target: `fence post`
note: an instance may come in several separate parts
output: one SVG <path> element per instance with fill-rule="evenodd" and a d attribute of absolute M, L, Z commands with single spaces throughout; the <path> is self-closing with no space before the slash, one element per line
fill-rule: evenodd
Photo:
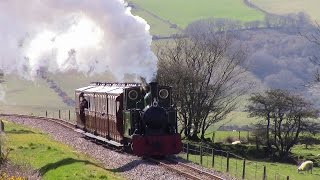
<path fill-rule="evenodd" d="M 200 163 L 202 166 L 202 159 L 203 161 L 202 152 L 202 145 L 200 145 Z"/>
<path fill-rule="evenodd" d="M 187 160 L 189 160 L 189 143 L 187 143 Z"/>
<path fill-rule="evenodd" d="M 239 131 L 239 135 L 238 136 L 239 141 L 240 141 L 241 133 L 240 129 Z"/>
<path fill-rule="evenodd" d="M 215 157 L 214 153 L 214 149 L 212 147 L 212 167 L 214 167 L 214 162 L 215 158 L 214 155 Z"/>
<path fill-rule="evenodd" d="M 212 141 L 214 144 L 215 140 L 215 130 L 212 135 Z"/>
<path fill-rule="evenodd" d="M 48 115 L 48 113 L 46 109 L 46 118 Z"/>
<path fill-rule="evenodd" d="M 1 138 L 0 140 L 0 159 L 2 159 L 2 155 L 1 142 Z"/>
<path fill-rule="evenodd" d="M 61 118 L 61 111 L 59 109 L 59 116 L 58 116 L 60 120 Z"/>
<path fill-rule="evenodd" d="M 69 122 L 71 118 L 70 110 L 68 111 L 69 115 L 68 113 Z"/>
<path fill-rule="evenodd" d="M 290 178 L 291 177 L 287 176 L 287 180 L 290 180 Z"/>
<path fill-rule="evenodd" d="M 4 133 L 4 124 L 2 120 L 0 120 L 0 135 L 3 131 Z M 0 149 L 0 156 L 1 154 L 1 147 Z M 1 140 L 0 142 L 1 144 Z M 0 144 L 0 146 L 1 146 L 1 145 Z"/>
<path fill-rule="evenodd" d="M 225 171 L 229 172 L 229 152 L 227 152 L 227 170 Z"/>
<path fill-rule="evenodd" d="M 245 171 L 246 161 L 247 160 L 243 159 L 243 166 L 242 179 L 245 179 Z"/>
<path fill-rule="evenodd" d="M 267 179 L 266 174 L 266 166 L 264 165 L 263 178 L 263 180 L 266 180 Z"/>

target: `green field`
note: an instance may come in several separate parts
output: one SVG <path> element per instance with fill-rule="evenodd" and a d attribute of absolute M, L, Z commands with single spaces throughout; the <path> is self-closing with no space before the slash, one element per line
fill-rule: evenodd
<path fill-rule="evenodd" d="M 17 113 L 24 114 L 45 115 L 46 111 L 50 112 L 50 116 L 52 117 L 54 112 L 56 118 L 58 115 L 58 110 L 64 110 L 64 117 L 67 110 L 72 110 L 75 108 L 69 106 L 64 103 L 57 93 L 50 89 L 49 84 L 45 80 L 41 79 L 35 79 L 34 81 L 22 79 L 13 75 L 9 75 L 4 78 L 5 82 L 1 84 L 3 85 L 5 91 L 5 95 L 4 99 L 0 103 L 0 113 Z M 93 81 L 108 81 L 113 82 L 112 76 L 105 74 L 98 75 L 92 76 L 85 76 L 82 74 L 60 74 L 54 75 L 50 74 L 49 77 L 57 83 L 60 87 L 63 90 L 67 93 L 70 98 L 74 99 L 74 92 L 76 88 L 87 86 Z"/>
<path fill-rule="evenodd" d="M 250 161 L 246 160 L 246 173 L 245 175 L 246 179 L 251 180 L 258 179 L 256 180 L 262 179 L 263 175 L 263 169 L 265 165 L 266 167 L 267 180 L 286 180 L 288 175 L 291 180 L 315 180 L 320 178 L 320 168 L 313 168 L 313 174 L 303 172 L 298 174 L 297 170 L 297 166 L 289 164 L 277 163 L 268 162 Z M 242 175 L 243 165 L 243 160 L 234 158 L 230 154 L 229 167 L 229 171 L 232 175 L 241 179 Z M 214 164 L 214 169 L 222 172 L 226 172 L 227 162 L 227 158 L 223 156 L 216 154 Z M 212 167 L 212 155 L 207 155 L 203 156 L 202 165 L 208 167 Z M 200 163 L 200 155 L 189 155 L 189 160 L 198 164 Z M 186 158 L 186 154 L 182 154 L 181 157 Z"/>
<path fill-rule="evenodd" d="M 8 157 L 13 162 L 23 166 L 30 166 L 34 169 L 38 170 L 44 179 L 122 179 L 113 172 L 105 170 L 100 163 L 68 146 L 57 142 L 45 134 L 37 130 L 28 128 L 5 121 L 5 129 L 7 141 L 5 143 L 5 147 L 11 150 Z"/>
<path fill-rule="evenodd" d="M 224 143 L 228 137 L 230 137 L 235 140 L 239 140 L 239 131 L 215 131 L 214 134 L 214 142 L 222 142 Z M 250 132 L 246 131 L 240 131 L 240 140 L 243 139 L 247 139 L 248 135 L 250 136 Z M 211 132 L 205 135 L 207 136 L 204 137 L 212 139 L 213 135 L 213 132 Z"/>
<path fill-rule="evenodd" d="M 197 20 L 209 18 L 222 18 L 238 20 L 248 22 L 246 21 L 262 20 L 265 16 L 260 12 L 250 8 L 245 5 L 242 0 L 196 0 L 160 0 L 130 0 L 134 3 L 139 5 L 138 6 L 149 11 L 153 14 L 163 19 L 168 20 L 172 23 L 177 25 L 182 28 L 184 28 L 189 24 Z M 141 14 L 142 17 L 148 20 L 150 20 L 149 24 L 151 24 L 151 32 L 156 33 L 161 33 L 162 31 L 157 27 L 153 27 L 152 24 L 154 24 L 153 20 L 149 18 L 150 14 Z M 136 11 L 137 15 L 140 13 Z M 163 28 L 163 26 L 160 27 Z"/>
<path fill-rule="evenodd" d="M 284 14 L 293 13 L 304 12 L 308 14 L 311 18 L 313 20 L 315 20 L 320 21 L 320 13 L 319 9 L 320 5 L 320 1 L 318 0 L 252 0 L 252 2 L 261 8 L 268 12 L 278 14 Z"/>
<path fill-rule="evenodd" d="M 257 123 L 259 120 L 256 118 L 254 118 L 248 117 L 248 113 L 246 112 L 236 111 L 234 111 L 227 115 L 226 119 L 225 119 L 221 121 L 216 123 L 209 131 L 216 130 L 220 127 L 223 126 L 239 126 L 239 127 L 247 125 L 251 125 Z"/>
<path fill-rule="evenodd" d="M 132 12 L 133 14 L 143 18 L 144 19 L 145 19 L 150 26 L 150 32 L 152 35 L 156 35 L 167 36 L 172 34 L 176 34 L 178 31 L 179 30 L 170 27 L 170 25 L 149 14 L 149 13 L 143 10 L 139 9 L 133 9 Z"/>
<path fill-rule="evenodd" d="M 6 76 L 5 81 L 2 85 L 5 91 L 5 95 L 4 99 L 0 103 L 0 112 L 5 113 L 15 113 L 19 112 L 20 113 L 29 114 L 39 112 L 45 112 L 46 110 L 55 111 L 59 109 L 69 109 L 70 107 L 63 103 L 62 99 L 51 89 L 50 89 L 48 85 L 45 81 L 41 79 L 37 79 L 33 81 L 24 80 L 14 76 Z"/>

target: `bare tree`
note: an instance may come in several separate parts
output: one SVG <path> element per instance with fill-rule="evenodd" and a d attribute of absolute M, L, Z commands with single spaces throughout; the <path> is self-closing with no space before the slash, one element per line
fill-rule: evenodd
<path fill-rule="evenodd" d="M 198 133 L 201 133 L 200 138 L 203 139 L 206 131 L 212 124 L 221 120 L 231 111 L 235 109 L 237 100 L 240 96 L 244 94 L 250 85 L 244 85 L 245 79 L 246 69 L 241 66 L 246 58 L 246 54 L 243 48 L 233 46 L 233 40 L 229 33 L 222 28 L 213 30 L 210 23 L 204 27 L 195 26 L 189 27 L 184 35 L 169 44 L 159 47 L 157 55 L 159 59 L 158 66 L 158 81 L 173 86 L 174 94 L 174 99 L 177 104 L 178 110 L 178 116 L 182 123 L 182 128 L 181 133 L 184 131 L 185 136 L 191 139 L 198 140 Z"/>
<path fill-rule="evenodd" d="M 299 30 L 299 34 L 310 42 L 317 46 L 319 50 L 320 48 L 320 24 L 317 22 L 315 22 L 315 23 L 313 26 Z M 320 58 L 318 54 L 313 55 L 315 56 L 310 57 L 310 61 L 316 66 L 320 67 Z M 319 67 L 314 74 L 314 78 L 313 79 L 315 83 L 320 83 L 320 78 Z"/>
<path fill-rule="evenodd" d="M 276 90 L 270 90 L 265 92 L 265 94 L 255 94 L 249 99 L 251 103 L 247 108 L 248 111 L 252 117 L 258 117 L 263 118 L 267 121 L 259 123 L 264 125 L 266 130 L 266 144 L 270 153 L 273 149 L 273 147 L 275 148 L 275 152 L 271 153 L 277 158 L 287 158 L 292 147 L 297 143 L 300 132 L 312 129 L 316 126 L 310 119 L 314 119 L 318 117 L 318 112 L 313 106 L 313 105 L 300 96 L 296 95 L 284 90 L 274 89 Z"/>

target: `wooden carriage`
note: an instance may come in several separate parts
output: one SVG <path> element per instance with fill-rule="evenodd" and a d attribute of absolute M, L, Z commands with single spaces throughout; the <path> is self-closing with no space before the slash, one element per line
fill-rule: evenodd
<path fill-rule="evenodd" d="M 124 107 L 123 98 L 123 92 L 128 88 L 137 87 L 141 84 L 127 83 L 93 83 L 89 86 L 77 89 L 75 92 L 76 106 L 77 126 L 82 129 L 86 131 L 88 136 L 96 136 L 102 140 L 107 142 L 118 146 L 122 146 L 124 137 L 124 132 L 123 111 Z M 85 115 L 81 116 L 81 98 L 85 98 L 88 103 L 88 108 L 84 108 L 84 114 Z"/>

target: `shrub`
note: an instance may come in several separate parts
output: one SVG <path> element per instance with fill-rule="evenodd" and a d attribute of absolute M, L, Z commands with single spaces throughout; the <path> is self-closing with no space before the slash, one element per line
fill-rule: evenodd
<path fill-rule="evenodd" d="M 6 140 L 4 134 L 0 134 L 0 164 L 7 159 L 8 156 L 11 149 L 9 149 L 5 148 L 5 142 Z"/>

